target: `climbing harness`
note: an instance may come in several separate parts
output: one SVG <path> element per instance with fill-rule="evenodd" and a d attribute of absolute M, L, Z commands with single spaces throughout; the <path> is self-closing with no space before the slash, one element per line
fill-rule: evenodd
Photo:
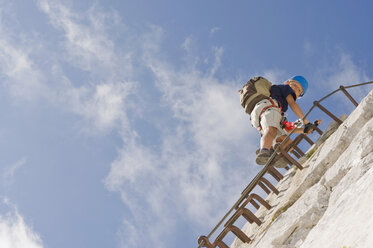
<path fill-rule="evenodd" d="M 271 103 L 271 105 L 269 105 L 263 108 L 259 116 L 259 120 L 260 119 L 263 113 L 268 109 L 272 107 L 280 109 L 280 110 L 282 114 L 282 110 L 281 106 L 277 106 L 276 104 L 270 96 L 268 99 Z"/>
<path fill-rule="evenodd" d="M 282 109 L 279 102 L 278 105 L 280 106 L 277 106 L 273 99 L 270 97 L 268 97 L 267 100 L 269 100 L 271 103 L 271 105 L 269 105 L 263 108 L 260 113 L 259 116 L 259 127 L 256 128 L 260 131 L 262 128 L 260 122 L 261 124 L 261 117 L 264 112 L 270 108 L 275 107 L 273 108 L 278 108 L 283 115 L 282 110 Z"/>

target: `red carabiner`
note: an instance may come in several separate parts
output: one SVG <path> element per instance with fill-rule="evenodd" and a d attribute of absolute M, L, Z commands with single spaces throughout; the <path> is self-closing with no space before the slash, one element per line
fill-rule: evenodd
<path fill-rule="evenodd" d="M 283 124 L 284 129 L 289 132 L 293 130 L 295 127 L 294 122 L 289 122 L 285 120 L 284 120 L 282 124 Z"/>

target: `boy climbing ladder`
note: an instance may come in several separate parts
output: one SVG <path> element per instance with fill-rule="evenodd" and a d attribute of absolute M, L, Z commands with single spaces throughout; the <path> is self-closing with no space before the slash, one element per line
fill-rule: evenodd
<path fill-rule="evenodd" d="M 312 124 L 304 117 L 304 113 L 296 102 L 296 100 L 304 95 L 308 88 L 308 81 L 302 76 L 295 76 L 280 85 L 273 85 L 266 79 L 262 77 L 256 77 L 249 80 L 239 92 L 240 94 L 241 104 L 245 109 L 246 113 L 250 114 L 251 124 L 261 133 L 260 148 L 257 152 L 256 162 L 260 165 L 265 165 L 274 151 L 272 146 L 276 142 L 281 142 L 286 136 L 286 131 L 290 131 L 295 126 L 290 123 L 284 121 L 284 114 L 289 107 L 299 119 L 297 123 L 304 127 L 302 128 L 296 128 L 295 132 L 308 134 L 312 132 L 315 127 L 320 121 L 316 122 Z M 274 160 L 275 167 L 284 167 L 288 164 L 277 156 Z M 288 143 L 284 145 L 286 147 L 291 141 L 290 138 Z"/>

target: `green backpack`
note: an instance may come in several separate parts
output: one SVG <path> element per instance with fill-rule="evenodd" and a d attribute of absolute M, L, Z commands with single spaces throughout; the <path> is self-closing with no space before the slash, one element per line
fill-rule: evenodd
<path fill-rule="evenodd" d="M 246 113 L 250 115 L 255 106 L 258 102 L 262 100 L 267 99 L 270 97 L 270 89 L 272 85 L 268 80 L 262 77 L 256 77 L 252 78 L 238 91 L 240 95 L 240 101 L 242 106 L 245 110 Z"/>

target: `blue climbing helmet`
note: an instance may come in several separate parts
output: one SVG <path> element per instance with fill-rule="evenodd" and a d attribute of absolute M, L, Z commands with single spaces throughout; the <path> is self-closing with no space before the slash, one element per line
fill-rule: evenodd
<path fill-rule="evenodd" d="M 306 92 L 308 88 L 308 81 L 302 76 L 298 75 L 293 77 L 289 80 L 294 80 L 300 83 L 303 89 L 303 91 L 302 95 L 299 96 L 302 97 Z"/>

